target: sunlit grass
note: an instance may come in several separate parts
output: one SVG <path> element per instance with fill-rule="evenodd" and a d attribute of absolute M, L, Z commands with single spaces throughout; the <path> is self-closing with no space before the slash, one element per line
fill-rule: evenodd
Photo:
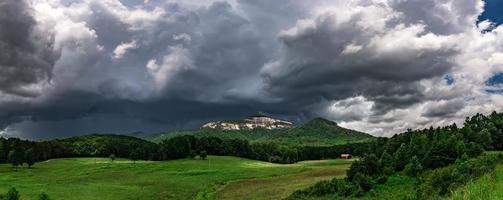
<path fill-rule="evenodd" d="M 19 190 L 23 200 L 37 199 L 39 192 L 46 192 L 52 199 L 79 200 L 166 199 L 193 199 L 199 194 L 204 194 L 207 190 L 212 191 L 216 186 L 235 181 L 256 178 L 280 177 L 284 175 L 303 173 L 310 167 L 303 164 L 294 164 L 284 165 L 233 157 L 219 156 L 209 156 L 207 160 L 191 159 L 185 159 L 159 162 L 149 161 L 132 161 L 124 159 L 118 159 L 113 162 L 107 158 L 78 158 L 56 159 L 36 164 L 33 169 L 27 169 L 25 165 L 16 172 L 7 164 L 0 164 L 0 193 L 5 193 L 9 188 L 14 187 Z"/>

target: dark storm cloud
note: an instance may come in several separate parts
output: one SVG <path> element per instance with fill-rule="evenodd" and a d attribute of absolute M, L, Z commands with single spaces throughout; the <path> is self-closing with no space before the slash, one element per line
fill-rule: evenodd
<path fill-rule="evenodd" d="M 275 35 L 260 35 L 250 21 L 237 13 L 228 2 L 215 2 L 192 10 L 175 3 L 160 3 L 144 10 L 125 10 L 121 7 L 113 7 L 100 1 L 92 1 L 87 4 L 66 4 L 72 9 L 81 6 L 92 11 L 92 15 L 82 17 L 84 23 L 71 23 L 73 33 L 67 34 L 65 30 L 59 30 L 59 42 L 62 47 L 62 55 L 55 68 L 54 88 L 44 100 L 27 108 L 20 105 L 10 112 L 5 111 L 4 120 L 10 122 L 3 124 L 22 130 L 24 137 L 43 138 L 58 136 L 65 130 L 81 134 L 91 130 L 98 132 L 112 130 L 121 119 L 137 125 L 138 129 L 128 125 L 129 129 L 140 130 L 144 127 L 157 127 L 145 131 L 158 131 L 197 126 L 211 119 L 220 119 L 240 117 L 255 114 L 260 111 L 273 112 L 277 115 L 293 112 L 272 104 L 265 104 L 249 97 L 257 93 L 253 91 L 249 92 L 250 86 L 260 81 L 258 72 L 273 50 L 263 38 L 268 37 L 274 39 Z M 80 121 L 84 124 L 100 117 L 100 125 L 92 128 L 77 125 Z M 134 44 L 117 56 L 115 49 L 127 43 Z M 31 123 L 11 124 L 21 117 Z M 147 67 L 150 63 L 159 69 L 153 72 Z M 62 128 L 66 120 L 72 127 Z M 116 128 L 119 132 L 128 128 Z"/>
<path fill-rule="evenodd" d="M 494 61 L 497 67 L 497 48 L 473 44 L 485 35 L 478 35 L 474 21 L 481 10 L 480 2 L 465 0 L 357 0 L 353 1 L 239 0 L 234 1 L 202 0 L 167 1 L 151 0 L 89 0 L 33 1 L 28 4 L 21 1 L 8 0 L 0 3 L 0 127 L 4 134 L 14 133 L 27 138 L 47 138 L 94 132 L 117 132 L 124 133 L 136 131 L 155 132 L 177 129 L 194 128 L 210 120 L 241 118 L 258 113 L 268 114 L 298 122 L 320 115 L 354 127 L 380 134 L 389 131 L 397 132 L 409 126 L 431 124 L 433 119 L 443 116 L 456 118 L 456 109 L 468 114 L 480 108 L 466 109 L 468 105 L 455 101 L 477 89 L 466 77 L 474 73 L 465 72 L 465 63 L 478 64 L 485 60 Z M 448 73 L 457 79 L 454 84 L 446 86 L 442 78 Z M 470 62 L 480 50 L 488 51 L 481 60 Z M 10 96 L 30 96 L 33 98 L 16 98 Z"/>
<path fill-rule="evenodd" d="M 43 104 L 30 107 L 29 111 L 20 107 L 23 105 L 11 105 L 15 109 L 3 110 L 8 114 L 0 121 L 8 121 L 10 126 L 11 131 L 24 138 L 45 139 L 93 133 L 98 132 L 128 133 L 139 131 L 150 133 L 181 129 L 194 128 L 210 120 L 232 119 L 238 117 L 247 117 L 259 112 L 258 107 L 273 113 L 277 116 L 291 116 L 299 114 L 283 110 L 279 104 L 264 104 L 256 101 L 240 102 L 230 104 L 218 103 L 209 103 L 178 99 L 161 99 L 154 101 L 142 102 L 127 100 L 108 99 L 96 94 L 75 91 L 69 92 L 62 96 L 58 96 Z M 295 117 L 287 119 L 295 121 Z"/>
<path fill-rule="evenodd" d="M 0 3 L 0 92 L 19 96 L 32 97 L 38 95 L 36 92 L 25 87 L 50 79 L 54 63 L 57 59 L 57 55 L 53 51 L 53 39 L 50 34 L 37 32 L 37 23 L 31 14 L 31 10 L 24 0 L 5 0 Z"/>
<path fill-rule="evenodd" d="M 414 44 L 404 45 L 395 38 L 390 37 L 394 31 L 401 32 L 408 36 L 407 40 L 421 39 L 426 33 L 418 27 L 413 27 L 406 29 L 397 24 L 384 33 L 379 30 L 373 30 L 360 24 L 365 23 L 373 23 L 363 21 L 365 13 L 356 13 L 346 21 L 339 20 L 335 14 L 325 13 L 310 21 L 308 25 L 299 25 L 295 28 L 281 34 L 279 38 L 283 45 L 282 56 L 279 60 L 271 63 L 262 71 L 262 75 L 267 81 L 270 93 L 274 95 L 278 95 L 290 101 L 307 101 L 303 104 L 315 103 L 321 99 L 332 100 L 340 100 L 359 95 L 363 96 L 375 102 L 374 109 L 379 113 L 384 113 L 393 109 L 407 107 L 424 100 L 422 93 L 425 89 L 417 82 L 422 80 L 441 76 L 453 67 L 452 56 L 457 55 L 458 49 L 453 46 L 426 47 L 422 44 Z M 419 43 L 428 43 L 427 39 Z M 385 45 L 395 45 L 390 47 Z"/>

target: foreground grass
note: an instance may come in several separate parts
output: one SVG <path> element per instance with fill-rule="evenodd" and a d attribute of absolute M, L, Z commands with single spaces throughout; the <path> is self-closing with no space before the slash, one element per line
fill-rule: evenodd
<path fill-rule="evenodd" d="M 282 175 L 304 174 L 304 179 L 309 179 L 306 173 L 319 169 L 332 167 L 348 161 L 324 161 L 317 165 L 309 162 L 287 165 L 283 165 L 232 157 L 210 156 L 208 160 L 202 160 L 186 159 L 160 162 L 140 161 L 134 163 L 128 160 L 117 160 L 113 163 L 107 158 L 77 158 L 52 160 L 36 164 L 33 169 L 22 168 L 16 172 L 7 164 L 0 165 L 0 193 L 5 193 L 10 187 L 15 187 L 19 190 L 23 200 L 37 199 L 39 192 L 46 192 L 53 199 L 97 200 L 134 199 L 179 199 L 212 198 L 215 191 L 230 182 L 240 180 L 272 177 L 271 180 L 277 178 L 279 182 L 286 180 Z M 345 171 L 343 166 L 340 173 Z M 289 192 L 287 187 L 284 192 Z"/>
<path fill-rule="evenodd" d="M 469 183 L 463 187 L 453 192 L 451 199 L 456 200 L 499 200 L 503 199 L 503 165 L 499 165 L 494 172 L 487 174 L 476 180 Z"/>

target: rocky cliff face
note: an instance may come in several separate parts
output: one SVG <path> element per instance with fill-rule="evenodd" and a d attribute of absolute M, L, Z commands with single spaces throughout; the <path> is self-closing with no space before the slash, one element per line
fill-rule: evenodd
<path fill-rule="evenodd" d="M 290 122 L 269 117 L 265 116 L 253 116 L 242 120 L 232 121 L 224 121 L 210 122 L 202 126 L 202 128 L 222 129 L 225 130 L 233 130 L 254 129 L 258 128 L 273 129 L 281 129 L 292 128 L 293 124 Z"/>

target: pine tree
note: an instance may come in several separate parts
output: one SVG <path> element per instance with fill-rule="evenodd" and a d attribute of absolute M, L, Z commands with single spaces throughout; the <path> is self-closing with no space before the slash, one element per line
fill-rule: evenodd
<path fill-rule="evenodd" d="M 394 156 L 394 167 L 396 171 L 402 171 L 407 163 L 408 163 L 410 157 L 409 156 L 409 150 L 406 144 L 401 144 L 401 145 L 395 153 Z"/>

